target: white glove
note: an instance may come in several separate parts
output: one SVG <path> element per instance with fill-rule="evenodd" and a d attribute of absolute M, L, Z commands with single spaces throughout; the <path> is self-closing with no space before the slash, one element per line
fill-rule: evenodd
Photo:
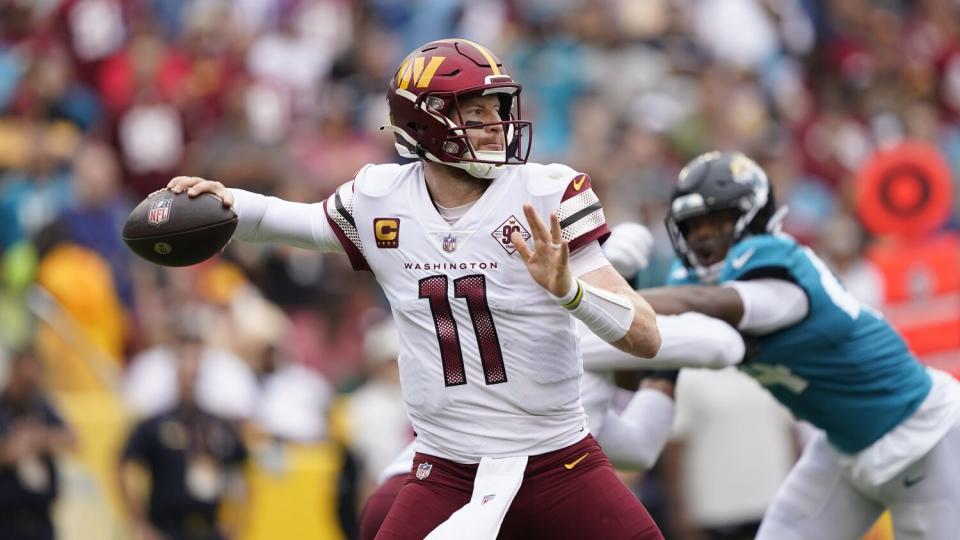
<path fill-rule="evenodd" d="M 604 254 L 617 272 L 626 278 L 630 278 L 648 266 L 650 255 L 653 245 L 653 237 L 646 227 L 638 223 L 628 222 L 617 225 L 612 228 L 610 236 L 603 245 Z"/>

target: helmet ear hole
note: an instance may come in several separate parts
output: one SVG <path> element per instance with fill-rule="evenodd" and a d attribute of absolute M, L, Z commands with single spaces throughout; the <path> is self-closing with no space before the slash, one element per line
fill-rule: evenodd
<path fill-rule="evenodd" d="M 449 141 L 444 142 L 442 146 L 443 151 L 448 154 L 455 156 L 461 154 L 460 145 L 453 141 Z"/>
<path fill-rule="evenodd" d="M 442 114 L 446 108 L 444 100 L 435 96 L 431 96 L 425 99 L 425 103 L 427 108 L 435 112 Z"/>

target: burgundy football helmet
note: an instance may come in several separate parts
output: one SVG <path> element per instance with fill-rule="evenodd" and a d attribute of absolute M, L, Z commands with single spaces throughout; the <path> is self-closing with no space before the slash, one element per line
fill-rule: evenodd
<path fill-rule="evenodd" d="M 494 178 L 507 164 L 525 164 L 529 153 L 532 134 L 532 123 L 520 119 L 520 85 L 508 75 L 499 59 L 483 46 L 464 39 L 445 39 L 431 42 L 417 48 L 404 59 L 390 83 L 387 95 L 391 125 L 382 127 L 395 133 L 397 151 L 405 158 L 422 158 L 460 168 L 479 178 Z M 471 122 L 461 127 L 453 119 L 461 118 L 460 102 L 470 95 L 495 95 L 500 99 L 499 121 L 484 124 Z M 481 151 L 473 148 L 467 137 L 468 129 L 483 129 L 500 125 L 504 139 L 503 151 Z"/>

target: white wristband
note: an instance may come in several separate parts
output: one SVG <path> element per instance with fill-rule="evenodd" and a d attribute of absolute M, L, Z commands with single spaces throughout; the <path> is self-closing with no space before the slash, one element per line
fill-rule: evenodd
<path fill-rule="evenodd" d="M 575 279 L 571 285 L 567 293 L 561 297 L 551 295 L 560 305 L 568 309 L 572 309 L 582 293 L 582 285 L 579 279 Z"/>
<path fill-rule="evenodd" d="M 575 281 L 569 292 L 563 297 L 554 297 L 557 301 L 575 317 L 581 320 L 592 332 L 605 341 L 612 343 L 622 338 L 628 331 L 633 322 L 635 309 L 633 304 L 628 298 L 584 283 L 580 279 Z"/>

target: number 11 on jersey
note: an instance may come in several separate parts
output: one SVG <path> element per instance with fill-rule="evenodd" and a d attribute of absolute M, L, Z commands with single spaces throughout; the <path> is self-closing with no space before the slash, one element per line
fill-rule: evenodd
<path fill-rule="evenodd" d="M 487 302 L 485 277 L 481 273 L 458 278 L 453 281 L 454 294 L 455 298 L 462 298 L 466 301 L 479 349 L 486 385 L 507 382 L 507 378 L 500 345 L 495 325 Z M 453 316 L 448 293 L 448 277 L 444 275 L 436 275 L 419 280 L 419 298 L 428 299 L 436 329 L 443 368 L 445 386 L 454 386 L 467 384 L 458 326 Z"/>

